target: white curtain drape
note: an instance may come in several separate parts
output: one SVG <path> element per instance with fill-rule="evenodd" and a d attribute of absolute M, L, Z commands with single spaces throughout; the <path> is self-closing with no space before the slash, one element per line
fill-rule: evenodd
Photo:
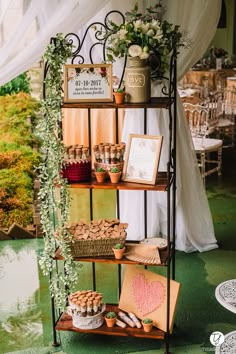
<path fill-rule="evenodd" d="M 187 252 L 200 251 L 207 251 L 218 247 L 215 237 L 211 215 L 207 199 L 196 161 L 191 138 L 180 100 L 178 100 L 177 115 L 177 193 L 176 224 L 176 249 Z M 187 50 L 181 50 L 178 60 L 178 79 L 203 55 L 215 32 L 220 12 L 221 0 L 177 0 L 179 1 L 170 0 L 166 2 L 166 19 L 173 23 L 181 25 L 182 30 L 186 30 L 193 43 L 192 47 Z M 143 205 L 143 193 L 135 191 L 121 192 L 121 219 L 129 223 L 128 234 L 128 239 L 142 239 L 144 235 L 144 214 L 139 205 Z M 166 197 L 164 193 L 158 192 L 148 192 L 148 237 L 166 235 L 167 215 Z M 148 112 L 148 134 L 155 135 L 163 135 L 164 139 L 159 170 L 166 170 L 168 147 L 168 112 L 164 110 L 150 110 Z M 124 124 L 122 141 L 127 141 L 128 133 L 143 133 L 143 113 L 137 110 L 134 112 L 127 110 Z M 158 94 L 158 87 L 153 87 L 154 92 Z M 147 1 L 148 5 L 153 1 Z M 135 220 L 131 218 L 136 215 Z"/>
<path fill-rule="evenodd" d="M 0 85 L 4 84 L 30 68 L 39 62 L 51 37 L 59 33 L 67 33 L 73 31 L 77 32 L 78 28 L 80 28 L 93 16 L 109 2 L 109 0 L 49 0 L 0 0 Z"/>

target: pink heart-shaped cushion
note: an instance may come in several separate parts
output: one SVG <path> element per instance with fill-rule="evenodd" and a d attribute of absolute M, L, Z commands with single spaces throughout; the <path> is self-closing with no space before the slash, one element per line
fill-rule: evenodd
<path fill-rule="evenodd" d="M 149 282 L 142 273 L 138 273 L 140 274 L 135 275 L 132 281 L 132 290 L 134 298 L 135 304 L 143 316 L 145 316 L 159 308 L 162 304 L 164 300 L 165 296 L 165 288 L 163 284 L 159 281 L 155 281 Z"/>

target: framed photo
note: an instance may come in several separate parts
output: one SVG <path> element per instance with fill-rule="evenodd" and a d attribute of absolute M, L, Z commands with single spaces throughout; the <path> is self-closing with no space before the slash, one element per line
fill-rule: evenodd
<path fill-rule="evenodd" d="M 112 64 L 82 64 L 78 65 L 70 64 L 64 66 L 64 102 L 69 102 L 73 103 L 80 102 L 109 102 L 113 101 L 112 72 Z"/>
<path fill-rule="evenodd" d="M 161 151 L 162 146 L 163 136 L 155 136 L 135 134 L 130 134 L 128 139 L 126 151 L 125 160 L 122 176 L 123 181 L 140 183 L 149 184 L 156 184 L 159 163 Z"/>

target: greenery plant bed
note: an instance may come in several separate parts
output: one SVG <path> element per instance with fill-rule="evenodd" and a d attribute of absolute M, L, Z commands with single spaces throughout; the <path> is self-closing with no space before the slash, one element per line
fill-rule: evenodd
<path fill-rule="evenodd" d="M 33 212 L 32 208 L 33 200 L 33 181 L 35 177 L 35 168 L 39 165 L 40 159 L 40 155 L 34 147 L 38 145 L 38 141 L 33 133 L 36 122 L 39 109 L 39 103 L 32 99 L 30 95 L 22 92 L 17 94 L 4 96 L 0 97 L 0 189 L 0 227 L 9 228 L 13 223 L 17 223 L 25 227 L 26 226 L 33 223 Z"/>
<path fill-rule="evenodd" d="M 26 72 L 21 74 L 20 75 L 4 85 L 0 87 L 0 96 L 10 95 L 15 94 L 22 92 L 30 93 L 30 80 Z"/>

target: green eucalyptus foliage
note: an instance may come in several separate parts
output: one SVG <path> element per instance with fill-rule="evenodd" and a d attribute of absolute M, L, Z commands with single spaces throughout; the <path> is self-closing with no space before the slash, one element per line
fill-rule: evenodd
<path fill-rule="evenodd" d="M 30 80 L 26 72 L 21 74 L 20 75 L 9 82 L 2 86 L 0 86 L 0 96 L 10 95 L 19 93 L 20 92 L 30 93 Z"/>
<path fill-rule="evenodd" d="M 50 289 L 51 295 L 54 299 L 57 307 L 63 308 L 66 304 L 67 291 L 70 291 L 77 282 L 77 270 L 72 258 L 70 247 L 71 236 L 67 230 L 70 203 L 67 182 L 62 177 L 61 172 L 63 160 L 64 146 L 61 138 L 62 134 L 61 127 L 62 120 L 61 107 L 62 102 L 63 66 L 71 55 L 71 45 L 59 33 L 56 38 L 49 44 L 44 54 L 46 75 L 45 82 L 45 97 L 42 101 L 42 119 L 38 127 L 38 133 L 42 141 L 41 148 L 43 156 L 43 161 L 39 167 L 40 189 L 39 195 L 41 202 L 41 209 L 40 213 L 42 226 L 44 234 L 44 250 L 40 259 L 40 265 L 44 274 L 46 275 L 50 274 Z M 56 267 L 56 263 L 53 259 L 55 252 L 58 246 L 64 259 L 64 266 L 65 270 L 57 271 Z"/>
<path fill-rule="evenodd" d="M 21 92 L 18 94 L 9 95 L 0 97 L 0 223 L 1 227 L 9 227 L 15 222 L 25 227 L 33 222 L 33 212 L 32 208 L 33 200 L 33 180 L 35 176 L 35 169 L 40 161 L 40 156 L 34 147 L 39 143 L 34 135 L 34 125 L 37 119 L 37 114 L 39 110 L 39 104 L 27 94 Z"/>

